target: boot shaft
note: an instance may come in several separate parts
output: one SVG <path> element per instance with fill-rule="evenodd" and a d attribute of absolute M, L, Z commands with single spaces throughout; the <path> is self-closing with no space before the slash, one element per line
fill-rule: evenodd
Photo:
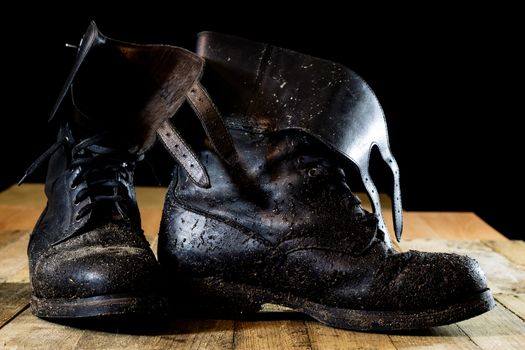
<path fill-rule="evenodd" d="M 199 40 L 198 53 L 209 60 L 204 82 L 222 111 L 239 156 L 236 166 L 229 165 L 212 150 L 205 135 L 198 153 L 210 176 L 211 188 L 201 188 L 195 185 L 184 172 L 176 170 L 167 194 L 159 237 L 158 252 L 159 261 L 173 282 L 185 288 L 178 298 L 193 312 L 200 307 L 208 312 L 249 314 L 258 311 L 264 303 L 273 303 L 299 310 L 330 326 L 361 330 L 395 330 L 421 328 L 455 322 L 489 310 L 495 306 L 484 277 L 475 261 L 455 254 L 411 252 L 398 253 L 392 248 L 382 220 L 377 191 L 367 171 L 371 149 L 376 146 L 394 174 L 395 182 L 394 192 L 395 224 L 397 239 L 401 234 L 401 201 L 399 193 L 399 172 L 389 149 L 386 126 L 380 106 L 367 84 L 353 72 L 337 64 L 279 48 L 214 33 L 202 33 Z M 357 166 L 373 204 L 376 216 L 364 211 L 348 186 L 345 171 L 351 163 Z"/>
<path fill-rule="evenodd" d="M 203 64 L 203 59 L 184 49 L 163 45 L 141 45 L 115 40 L 104 36 L 92 22 L 81 40 L 75 63 L 52 112 L 51 119 L 55 117 L 57 110 L 69 92 L 73 103 L 72 113 L 61 116 L 57 142 L 36 161 L 26 172 L 26 177 L 46 159 L 50 158 L 46 180 L 46 194 L 48 198 L 48 207 L 36 227 L 46 227 L 48 243 L 54 244 L 104 224 L 117 221 L 133 226 L 133 230 L 140 230 L 140 219 L 133 186 L 133 174 L 136 162 L 143 158 L 143 154 L 156 140 L 158 128 L 166 124 L 184 101 L 188 92 L 201 76 Z"/>
<path fill-rule="evenodd" d="M 393 193 L 393 210 L 396 235 L 400 240 L 402 228 L 401 198 L 399 183 L 399 170 L 389 148 L 387 128 L 382 110 L 372 90 L 357 74 L 339 64 L 269 45 L 217 33 L 205 32 L 199 35 L 196 52 L 207 60 L 207 66 L 203 81 L 223 115 L 224 119 L 230 130 L 241 129 L 252 133 L 285 132 L 302 132 L 317 140 L 317 144 L 324 154 L 356 166 L 373 205 L 374 212 L 379 219 L 379 228 L 385 232 L 378 192 L 368 171 L 370 155 L 373 147 L 377 147 L 384 160 L 392 171 L 394 180 Z M 245 146 L 240 153 L 247 152 Z"/>
<path fill-rule="evenodd" d="M 85 136 L 100 133 L 108 133 L 115 144 L 133 153 L 143 153 L 156 141 L 156 133 L 160 126 L 174 115 L 184 101 L 187 93 L 202 75 L 203 60 L 192 53 L 182 48 L 165 45 L 142 45 L 115 40 L 107 37 L 100 32 L 94 23 L 91 23 L 82 39 L 77 55 L 77 59 L 52 112 L 52 120 L 66 95 L 70 91 L 75 111 L 73 121 Z"/>

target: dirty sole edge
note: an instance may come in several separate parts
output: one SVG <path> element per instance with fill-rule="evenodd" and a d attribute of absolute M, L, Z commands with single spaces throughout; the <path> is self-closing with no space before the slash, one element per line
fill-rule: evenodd
<path fill-rule="evenodd" d="M 113 294 L 83 298 L 78 298 L 74 299 L 62 298 L 53 299 L 41 298 L 32 295 L 31 300 L 31 310 L 35 316 L 46 319 L 89 319 L 93 318 L 100 319 L 121 319 L 119 320 L 134 319 L 146 316 L 165 316 L 167 308 L 167 301 L 164 297 L 152 295 L 147 296 L 128 294 Z"/>
<path fill-rule="evenodd" d="M 345 309 L 316 303 L 289 293 L 276 292 L 263 288 L 239 283 L 229 282 L 214 277 L 212 278 L 197 278 L 191 279 L 190 286 L 186 291 L 185 305 L 178 305 L 184 309 L 189 306 L 186 312 L 193 310 L 216 315 L 243 315 L 252 314 L 260 310 L 263 304 L 275 304 L 291 308 L 297 312 L 301 312 L 324 324 L 338 328 L 362 331 L 396 331 L 422 329 L 449 324 L 468 319 L 486 312 L 495 307 L 495 302 L 489 289 L 452 304 L 423 310 L 403 311 L 383 311 L 352 309 Z"/>

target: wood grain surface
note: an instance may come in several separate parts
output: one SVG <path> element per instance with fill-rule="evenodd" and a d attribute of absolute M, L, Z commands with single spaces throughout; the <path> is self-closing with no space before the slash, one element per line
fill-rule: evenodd
<path fill-rule="evenodd" d="M 443 251 L 469 255 L 477 259 L 485 272 L 497 301 L 497 308 L 481 316 L 452 325 L 414 332 L 401 332 L 385 334 L 348 331 L 327 327 L 300 314 L 269 306 L 264 313 L 246 320 L 173 319 L 153 324 L 138 324 L 130 325 L 106 324 L 91 328 L 49 322 L 34 317 L 29 308 L 30 292 L 26 251 L 29 234 L 45 203 L 42 185 L 31 184 L 21 187 L 14 187 L 0 194 L 0 349 L 233 349 L 460 349 L 525 349 L 525 242 L 508 240 L 472 213 L 405 212 L 406 226 L 404 240 L 397 246 L 403 250 L 414 249 L 430 251 Z M 150 243 L 155 247 L 165 188 L 138 188 L 137 193 L 145 230 Z M 381 197 L 386 202 L 385 209 L 389 209 L 387 198 Z"/>

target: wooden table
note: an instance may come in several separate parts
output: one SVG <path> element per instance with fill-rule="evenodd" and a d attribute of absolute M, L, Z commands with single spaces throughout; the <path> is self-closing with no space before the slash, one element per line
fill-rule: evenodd
<path fill-rule="evenodd" d="M 13 187 L 0 194 L 0 348 L 15 349 L 31 348 L 58 349 L 221 349 L 409 349 L 425 348 L 454 349 L 525 349 L 525 241 L 509 241 L 472 213 L 460 213 L 406 212 L 404 239 L 398 248 L 402 250 L 412 249 L 453 252 L 470 255 L 479 261 L 486 273 L 497 301 L 497 307 L 492 311 L 479 317 L 455 324 L 422 331 L 381 334 L 346 331 L 328 327 L 294 313 L 266 312 L 252 320 L 175 319 L 155 327 L 120 328 L 116 326 L 97 329 L 83 329 L 48 322 L 34 317 L 29 310 L 29 289 L 26 251 L 29 233 L 45 203 L 42 185 L 28 184 L 21 187 Z M 138 198 L 146 234 L 155 251 L 156 239 L 165 188 L 138 188 Z"/>

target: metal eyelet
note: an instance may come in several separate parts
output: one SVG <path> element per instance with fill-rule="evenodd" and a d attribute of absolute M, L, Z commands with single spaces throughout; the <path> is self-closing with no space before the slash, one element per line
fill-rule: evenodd
<path fill-rule="evenodd" d="M 70 170 L 70 175 L 71 177 L 69 187 L 71 190 L 75 190 L 77 188 L 78 184 L 78 183 L 74 185 L 73 184 L 76 180 L 78 176 L 78 168 L 74 168 Z"/>
<path fill-rule="evenodd" d="M 320 174 L 320 170 L 317 168 L 312 168 L 308 170 L 308 176 L 312 177 L 316 177 Z"/>

